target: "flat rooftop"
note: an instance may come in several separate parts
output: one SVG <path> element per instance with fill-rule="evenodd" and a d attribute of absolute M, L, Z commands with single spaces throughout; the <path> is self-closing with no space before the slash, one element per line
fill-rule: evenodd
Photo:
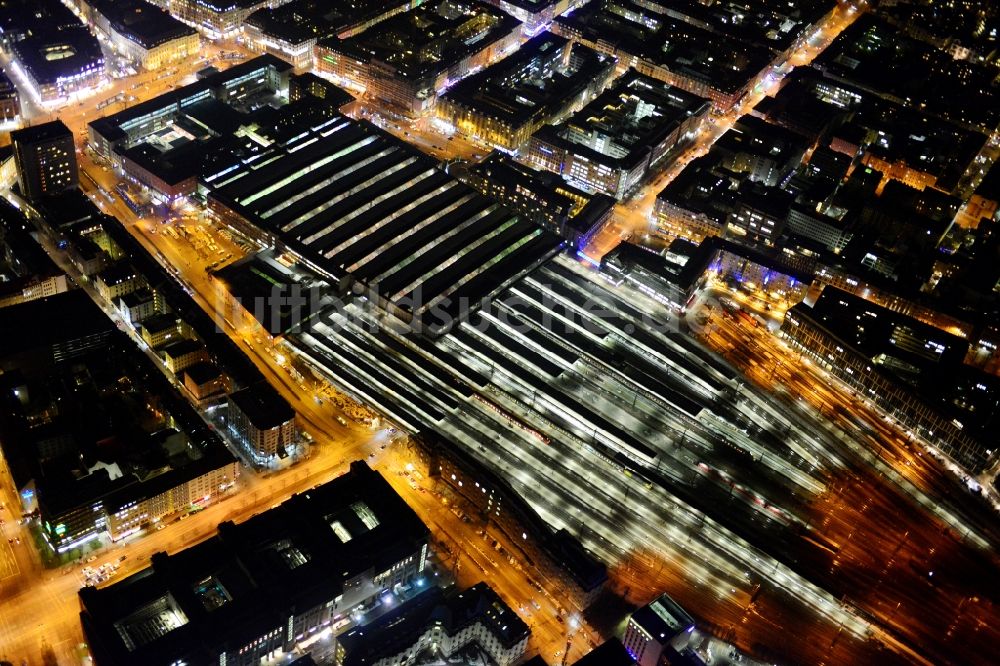
<path fill-rule="evenodd" d="M 207 93 L 213 89 L 224 87 L 228 82 L 251 75 L 257 71 L 271 68 L 280 73 L 293 70 L 292 65 L 270 54 L 264 54 L 246 61 L 182 87 L 165 93 L 147 101 L 141 102 L 109 116 L 102 117 L 89 123 L 91 129 L 111 141 L 124 138 L 126 134 L 125 129 L 142 124 L 145 119 L 173 108 L 179 114 L 181 109 L 209 97 Z"/>
<path fill-rule="evenodd" d="M 680 633 L 694 627 L 695 621 L 683 608 L 667 595 L 663 594 L 652 602 L 632 613 L 631 619 L 656 639 L 664 643 Z"/>
<path fill-rule="evenodd" d="M 216 209 L 228 210 L 280 240 L 301 257 L 309 267 L 337 283 L 346 277 L 402 317 L 430 325 L 443 319 L 440 313 L 485 299 L 522 272 L 530 269 L 559 249 L 562 241 L 443 173 L 438 163 L 373 125 L 338 116 L 313 128 L 271 155 L 241 166 L 210 184 L 209 202 Z"/>
<path fill-rule="evenodd" d="M 72 140 L 72 131 L 59 119 L 48 122 L 34 125 L 16 130 L 10 133 L 11 143 L 23 143 L 27 144 L 36 143 L 40 143 L 62 139 L 67 139 Z"/>
<path fill-rule="evenodd" d="M 95 305 L 85 291 L 78 289 L 5 308 L 2 317 L 4 325 L 0 326 L 0 353 L 5 354 L 22 352 L 93 335 L 113 333 L 116 328 L 109 318 Z M 70 327 L 65 322 L 73 322 Z"/>
<path fill-rule="evenodd" d="M 630 69 L 607 90 L 561 124 L 544 127 L 534 134 L 541 140 L 564 147 L 595 162 L 614 165 L 627 170 L 643 158 L 647 151 L 660 143 L 682 123 L 690 117 L 707 111 L 709 102 L 704 98 Z"/>
<path fill-rule="evenodd" d="M 295 0 L 272 9 L 266 8 L 255 11 L 248 17 L 246 24 L 256 27 L 263 33 L 291 43 L 301 43 L 310 39 L 331 38 L 369 20 L 374 20 L 380 15 L 405 7 L 409 4 L 406 0 L 348 0 L 344 2 L 331 3 L 320 0 Z"/>
<path fill-rule="evenodd" d="M 413 80 L 436 77 L 468 56 L 482 49 L 485 45 L 513 32 L 519 24 L 517 20 L 498 9 L 477 0 L 431 0 L 385 20 L 358 35 L 343 40 L 329 39 L 322 43 L 335 51 L 349 55 L 362 62 L 378 61 L 394 68 L 397 76 Z"/>
<path fill-rule="evenodd" d="M 509 649 L 529 635 L 529 628 L 499 597 L 486 583 L 480 583 L 460 592 L 445 593 L 438 587 L 432 587 L 369 624 L 350 630 L 338 638 L 339 645 L 344 648 L 346 655 L 342 666 L 365 666 L 396 655 L 414 644 L 421 635 L 436 624 L 442 625 L 447 634 L 454 637 L 466 628 L 478 623 L 485 627 L 505 649 Z"/>
<path fill-rule="evenodd" d="M 5 199 L 0 199 L 0 277 L 31 279 L 55 276 L 63 273 L 48 254 L 32 235 L 35 230 L 24 214 Z M 14 279 L 7 282 L 0 281 L 0 294 L 9 293 L 8 288 L 14 289 L 23 285 L 22 280 Z"/>
<path fill-rule="evenodd" d="M 997 422 L 996 406 L 1000 397 L 1000 378 L 963 363 L 970 344 L 967 340 L 903 314 L 893 311 L 827 285 L 812 308 L 802 302 L 789 309 L 785 320 L 800 318 L 811 321 L 840 343 L 862 357 L 870 360 L 873 368 L 887 375 L 944 414 L 955 417 L 971 435 L 984 443 L 992 442 Z"/>
<path fill-rule="evenodd" d="M 868 151 L 890 162 L 897 161 L 905 162 L 910 168 L 930 174 L 937 178 L 937 187 L 948 190 L 956 186 L 967 169 L 989 139 L 985 134 L 961 127 L 951 122 L 899 105 L 879 101 L 861 109 L 853 121 L 877 132 L 877 138 L 866 147 Z"/>
<path fill-rule="evenodd" d="M 310 294 L 310 285 L 306 276 L 299 275 L 276 260 L 272 253 L 260 253 L 242 259 L 216 271 L 214 275 L 224 283 L 227 290 L 261 325 L 271 336 L 283 335 L 296 328 L 305 325 L 314 313 L 313 309 L 318 303 L 309 296 L 317 297 L 317 293 Z"/>
<path fill-rule="evenodd" d="M 229 399 L 251 422 L 258 430 L 267 430 L 278 427 L 295 418 L 295 412 L 287 401 L 269 384 L 265 382 L 259 382 L 229 394 Z"/>
<path fill-rule="evenodd" d="M 628 652 L 622 643 L 618 638 L 611 638 L 592 650 L 575 663 L 575 666 L 635 666 L 636 662 L 630 656 Z"/>
<path fill-rule="evenodd" d="M 649 3 L 656 9 L 669 9 L 671 15 L 692 24 L 705 27 L 722 36 L 734 38 L 768 48 L 776 52 L 782 52 L 789 48 L 808 26 L 815 23 L 832 10 L 834 5 L 826 0 L 784 0 L 780 3 L 769 0 L 720 0 L 710 4 L 694 0 L 672 0 L 668 3 L 662 1 Z"/>
<path fill-rule="evenodd" d="M 83 626 L 101 664 L 121 665 L 143 663 L 168 664 L 180 660 L 200 664 L 219 647 L 254 640 L 274 626 L 286 626 L 288 614 L 335 599 L 343 590 L 345 582 L 370 569 L 381 572 L 421 549 L 428 536 L 427 528 L 380 474 L 358 460 L 346 474 L 302 494 L 295 495 L 281 505 L 238 524 L 222 523 L 215 537 L 174 554 L 153 554 L 149 567 L 108 587 L 80 590 Z"/>
<path fill-rule="evenodd" d="M 506 188 L 516 188 L 520 192 L 530 192 L 533 199 L 551 210 L 567 211 L 570 216 L 577 215 L 596 196 L 572 186 L 558 175 L 548 171 L 537 170 L 516 161 L 508 155 L 500 151 L 495 150 L 470 168 L 471 173 L 489 182 L 494 182 Z"/>
<path fill-rule="evenodd" d="M 706 29 L 652 9 L 650 4 L 639 5 L 628 0 L 602 2 L 596 0 L 567 15 L 556 19 L 556 24 L 579 34 L 588 41 L 608 43 L 624 52 L 647 60 L 680 75 L 692 78 L 726 94 L 736 92 L 763 70 L 772 59 L 771 50 L 733 38 L 726 38 Z"/>
<path fill-rule="evenodd" d="M 0 364 L 7 372 L 0 374 L 0 394 L 12 397 L 14 388 L 27 387 L 25 400 L 6 401 L 0 413 L 0 428 L 7 458 L 19 488 L 27 480 L 34 480 L 43 514 L 49 519 L 100 501 L 110 510 L 129 502 L 149 498 L 233 461 L 223 443 L 150 360 L 136 348 L 82 289 L 5 308 L 0 333 Z M 85 338 L 91 339 L 91 349 L 79 348 L 66 358 L 47 362 L 19 354 L 57 343 L 67 344 Z M 48 451 L 39 445 L 58 437 L 61 447 Z M 155 415 L 148 405 L 158 406 Z M 184 446 L 174 444 L 178 437 Z"/>
<path fill-rule="evenodd" d="M 994 131 L 1000 118 L 1000 86 L 997 82 L 995 70 L 988 64 L 974 62 L 975 58 L 955 59 L 948 51 L 908 36 L 872 12 L 860 17 L 840 34 L 837 39 L 816 58 L 812 65 L 834 80 L 848 81 L 867 91 L 907 101 L 911 106 L 956 122 L 976 125 L 987 131 Z"/>
<path fill-rule="evenodd" d="M 147 49 L 151 49 L 174 40 L 197 34 L 196 30 L 178 20 L 162 9 L 141 0 L 91 0 L 90 4 L 109 21 L 112 28 L 125 37 Z"/>
<path fill-rule="evenodd" d="M 49 30 L 41 34 L 35 34 L 10 46 L 13 57 L 35 82 L 41 85 L 55 85 L 61 80 L 73 78 L 87 72 L 97 73 L 104 70 L 104 56 L 98 40 L 81 25 L 80 29 L 62 30 Z"/>
<path fill-rule="evenodd" d="M 717 169 L 718 155 L 704 155 L 693 160 L 670 182 L 657 194 L 657 199 L 697 214 L 702 214 L 720 224 L 724 223 L 735 205 L 738 182 L 736 175 Z"/>
<path fill-rule="evenodd" d="M 535 119 L 544 119 L 556 112 L 614 66 L 613 60 L 581 44 L 572 44 L 572 56 L 567 51 L 570 47 L 569 40 L 544 31 L 521 46 L 516 53 L 461 81 L 447 91 L 442 97 L 476 113 L 517 127 Z"/>

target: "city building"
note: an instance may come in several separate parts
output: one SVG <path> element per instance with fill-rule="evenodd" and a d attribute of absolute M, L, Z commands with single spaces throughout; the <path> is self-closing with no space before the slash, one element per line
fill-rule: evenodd
<path fill-rule="evenodd" d="M 809 239 L 838 254 L 846 247 L 853 237 L 853 232 L 845 221 L 820 212 L 810 207 L 795 203 L 788 209 L 787 226 L 788 231 Z"/>
<path fill-rule="evenodd" d="M 812 36 L 820 23 L 832 13 L 833 7 L 823 0 L 787 0 L 781 3 L 774 3 L 767 0 L 720 0 L 709 7 L 698 0 L 680 0 L 667 3 L 654 0 L 644 0 L 640 4 L 690 24 L 710 31 L 722 39 L 730 39 L 755 45 L 774 53 L 779 61 L 786 59 Z"/>
<path fill-rule="evenodd" d="M 520 23 L 508 15 L 477 0 L 431 0 L 388 18 L 360 33 L 346 39 L 324 38 L 316 46 L 317 72 L 330 75 L 350 89 L 364 90 L 371 97 L 408 114 L 417 114 L 429 110 L 440 93 L 469 74 L 498 60 L 516 48 L 521 34 Z"/>
<path fill-rule="evenodd" d="M 153 315 L 164 311 L 164 305 L 162 301 L 154 291 L 148 288 L 140 288 L 135 291 L 120 295 L 114 301 L 119 314 L 126 323 L 136 328 L 144 320 Z"/>
<path fill-rule="evenodd" d="M 694 139 L 711 108 L 707 100 L 631 69 L 610 88 L 560 124 L 545 126 L 533 134 L 523 159 L 533 166 L 560 174 L 569 182 L 590 191 L 602 192 L 620 199 L 635 189 L 648 174 L 665 165 L 665 161 Z"/>
<path fill-rule="evenodd" d="M 1000 221 L 1000 164 L 994 163 L 984 175 L 966 205 L 963 211 L 966 226 L 974 227 L 984 220 Z"/>
<path fill-rule="evenodd" d="M 378 2 L 370 0 L 357 0 L 341 7 L 317 0 L 293 0 L 277 7 L 260 9 L 251 14 L 243 24 L 242 34 L 246 45 L 254 51 L 273 54 L 291 63 L 298 69 L 311 69 L 314 61 L 314 49 L 318 40 L 329 38 L 345 39 L 359 33 L 385 19 L 407 10 L 415 4 L 409 0 L 396 0 L 389 2 Z"/>
<path fill-rule="evenodd" d="M 98 41 L 68 7 L 57 0 L 10 0 L 0 7 L 0 23 L 2 27 L 2 38 L 11 57 L 10 72 L 23 83 L 32 97 L 43 105 L 63 103 L 73 95 L 90 93 L 106 82 L 104 55 Z"/>
<path fill-rule="evenodd" d="M 440 587 L 431 587 L 370 623 L 353 628 L 338 637 L 335 662 L 339 666 L 387 666 L 411 663 L 427 650 L 435 652 L 448 661 L 472 650 L 485 652 L 496 666 L 511 666 L 518 663 L 525 652 L 530 632 L 526 624 L 483 582 L 465 590 L 445 592 Z"/>
<path fill-rule="evenodd" d="M 748 294 L 756 294 L 771 302 L 798 303 L 804 298 L 813 280 L 813 274 L 802 270 L 786 260 L 786 253 L 780 249 L 748 247 L 720 237 L 710 237 L 699 245 L 698 259 L 703 267 L 705 277 L 716 278 Z"/>
<path fill-rule="evenodd" d="M 239 328 L 251 330 L 255 336 L 265 336 L 269 341 L 309 326 L 311 317 L 328 301 L 323 295 L 324 284 L 302 267 L 288 267 L 273 250 L 266 250 L 246 257 L 211 273 L 212 279 L 223 289 L 225 316 Z"/>
<path fill-rule="evenodd" d="M 751 246 L 775 246 L 785 228 L 793 198 L 791 194 L 782 188 L 769 186 L 747 179 L 742 182 L 736 193 L 732 209 L 727 219 L 727 236 L 739 238 L 745 244 Z"/>
<path fill-rule="evenodd" d="M 601 258 L 601 269 L 614 284 L 627 283 L 653 299 L 678 311 L 684 309 L 694 294 L 693 288 L 700 275 L 694 268 L 699 262 L 689 262 L 692 268 L 688 268 L 669 261 L 657 253 L 629 242 L 622 242 Z"/>
<path fill-rule="evenodd" d="M 688 646 L 689 635 L 695 626 L 694 619 L 672 599 L 664 593 L 651 603 L 634 612 L 629 618 L 622 641 L 625 648 L 640 666 L 659 666 L 663 663 L 674 663 L 664 658 L 672 651 L 678 651 Z"/>
<path fill-rule="evenodd" d="M 204 362 L 208 360 L 207 352 L 203 344 L 198 341 L 188 338 L 182 338 L 160 347 L 157 351 L 167 369 L 175 375 L 179 375 L 184 370 L 190 366 L 200 362 Z"/>
<path fill-rule="evenodd" d="M 705 155 L 693 160 L 657 194 L 653 208 L 657 230 L 665 236 L 682 238 L 698 243 L 709 237 L 725 235 L 728 218 L 735 206 L 736 192 L 739 182 L 734 176 L 718 168 L 713 156 Z"/>
<path fill-rule="evenodd" d="M 236 36 L 250 14 L 262 8 L 281 4 L 281 0 L 166 0 L 170 14 L 182 22 L 196 29 L 211 40 L 232 38 Z"/>
<path fill-rule="evenodd" d="M 186 367 L 183 371 L 183 386 L 198 405 L 203 405 L 214 399 L 221 398 L 229 388 L 227 379 L 222 371 L 215 363 L 208 361 L 202 361 Z"/>
<path fill-rule="evenodd" d="M 167 517 L 215 500 L 233 488 L 238 472 L 237 463 L 221 441 L 143 353 L 138 351 L 81 289 L 6 308 L 0 334 L 0 359 L 3 408 L 0 412 L 0 443 L 25 514 L 39 511 L 42 537 L 53 552 L 68 553 L 97 538 L 119 539 Z"/>
<path fill-rule="evenodd" d="M 861 17 L 844 30 L 833 44 L 819 55 L 813 64 L 829 82 L 847 85 L 946 121 L 992 134 L 1000 121 L 1000 109 L 994 69 L 987 61 L 975 62 L 968 59 L 956 59 L 951 53 L 904 34 L 885 18 L 872 12 Z M 975 13 L 955 4 L 953 8 L 927 8 L 939 15 L 931 20 L 941 23 L 944 11 L 964 12 L 971 17 Z M 907 76 L 900 76 L 900 71 L 905 71 Z"/>
<path fill-rule="evenodd" d="M 478 463 L 452 439 L 442 434 L 428 430 L 416 434 L 415 439 L 428 455 L 431 474 L 448 486 L 451 491 L 469 503 L 488 524 L 487 533 L 497 532 L 535 566 L 537 576 L 556 586 L 561 598 L 575 610 L 585 611 L 601 594 L 608 579 L 607 567 L 585 548 L 579 540 L 565 529 L 555 530 L 538 515 L 511 486 L 507 480 Z"/>
<path fill-rule="evenodd" d="M 79 184 L 79 175 L 74 142 L 72 133 L 61 120 L 57 120 L 33 126 L 11 132 L 11 139 L 18 176 L 18 183 L 22 196 L 31 201 L 37 201 L 47 195 L 51 195 L 77 188 Z"/>
<path fill-rule="evenodd" d="M 22 365 L 46 366 L 74 358 L 107 345 L 115 330 L 108 319 L 95 309 L 86 294 L 79 290 L 70 290 L 65 293 L 27 302 L 5 310 L 4 317 L 13 322 L 15 316 L 22 317 L 27 321 L 44 322 L 32 325 L 37 329 L 30 344 L 20 344 L 26 340 L 23 331 L 16 331 L 13 326 L 4 326 L 0 331 L 9 337 L 5 338 L 4 355 L 0 369 L 9 372 Z M 55 326 L 53 306 L 60 309 L 59 315 L 73 326 Z"/>
<path fill-rule="evenodd" d="M 289 63 L 270 55 L 262 55 L 153 98 L 136 104 L 117 113 L 94 120 L 88 126 L 89 141 L 96 151 L 110 159 L 117 165 L 122 164 L 124 151 L 147 142 L 185 119 L 189 108 L 205 101 L 215 100 L 232 105 L 260 96 L 270 96 L 287 99 L 289 74 L 293 68 Z M 198 123 L 187 123 L 187 127 L 197 127 Z"/>
<path fill-rule="evenodd" d="M 139 326 L 140 337 L 152 349 L 156 349 L 181 337 L 181 321 L 175 313 L 167 313 L 155 314 L 145 319 Z"/>
<path fill-rule="evenodd" d="M 332 106 L 344 112 L 355 99 L 350 93 L 311 72 L 290 75 L 288 96 L 289 102 L 296 102 L 310 96 L 330 102 Z"/>
<path fill-rule="evenodd" d="M 991 464 L 997 452 L 990 436 L 996 425 L 999 382 L 996 377 L 964 364 L 969 351 L 969 341 L 903 314 L 895 312 L 828 285 L 812 305 L 801 303 L 789 309 L 782 325 L 782 335 L 793 345 L 887 413 L 904 427 L 924 437 L 936 447 L 973 472 L 984 469 Z"/>
<path fill-rule="evenodd" d="M 174 18 L 162 9 L 141 0 L 77 0 L 76 6 L 92 27 L 100 34 L 104 36 L 116 51 L 141 67 L 152 70 L 196 57 L 200 49 L 200 38 L 197 31 Z"/>
<path fill-rule="evenodd" d="M 21 109 L 20 104 L 20 97 L 16 87 L 3 70 L 0 70 L 0 125 L 5 125 L 19 122 Z"/>
<path fill-rule="evenodd" d="M 292 125 L 336 109 L 351 99 L 328 83 L 326 88 L 311 85 L 309 94 L 288 105 L 290 65 L 270 55 L 264 55 L 132 107 L 122 112 L 92 122 L 89 127 L 91 144 L 114 163 L 120 166 L 130 180 L 153 202 L 174 206 L 198 195 L 199 179 L 261 154 L 270 143 L 295 135 Z M 247 134 L 255 137 L 255 141 L 246 141 Z"/>
<path fill-rule="evenodd" d="M 555 18 L 571 11 L 586 3 L 581 0 L 485 0 L 490 4 L 499 8 L 521 22 L 524 36 L 528 38 L 532 38 L 549 27 Z"/>
<path fill-rule="evenodd" d="M 262 382 L 244 388 L 229 394 L 227 419 L 228 429 L 238 443 L 243 446 L 256 463 L 262 464 L 273 461 L 275 457 L 283 458 L 289 456 L 289 449 L 298 442 L 298 435 L 295 412 L 284 398 L 267 383 Z"/>
<path fill-rule="evenodd" d="M 614 60 L 582 45 L 574 45 L 562 37 L 544 31 L 524 44 L 513 54 L 457 83 L 441 95 L 435 109 L 435 114 L 462 135 L 512 153 L 526 143 L 535 131 L 586 104 L 604 89 L 614 75 Z"/>
<path fill-rule="evenodd" d="M 32 235 L 33 228 L 23 213 L 5 199 L 0 199 L 0 309 L 67 291 L 72 284 L 64 273 L 52 260 Z"/>
<path fill-rule="evenodd" d="M 585 5 L 569 14 L 556 18 L 551 27 L 553 32 L 615 57 L 622 63 L 646 75 L 710 100 L 718 111 L 726 112 L 738 104 L 754 87 L 768 76 L 774 56 L 768 48 L 743 41 L 735 37 L 719 35 L 693 22 L 686 21 L 670 8 L 651 2 L 632 2 L 628 0 L 600 0 Z"/>
<path fill-rule="evenodd" d="M 737 174 L 745 175 L 751 182 L 760 183 L 769 187 L 784 186 L 801 163 L 810 146 L 809 142 L 798 133 L 749 115 L 741 118 L 712 145 L 711 152 L 721 167 Z"/>
<path fill-rule="evenodd" d="M 583 248 L 595 232 L 601 228 L 610 217 L 616 201 L 608 195 L 588 193 L 567 183 L 563 178 L 551 172 L 535 170 L 498 151 L 493 151 L 463 174 L 464 181 L 476 190 L 500 203 L 517 211 L 562 236 L 573 248 Z"/>
<path fill-rule="evenodd" d="M 928 187 L 950 193 L 954 191 L 976 157 L 989 140 L 986 134 L 968 129 L 901 106 L 883 104 L 867 117 L 856 117 L 854 122 L 868 129 L 861 159 L 863 164 L 918 190 Z"/>
<path fill-rule="evenodd" d="M 107 302 L 113 302 L 118 298 L 137 291 L 145 286 L 145 281 L 128 261 L 121 261 L 103 270 L 94 277 L 94 283 L 100 296 Z"/>
<path fill-rule="evenodd" d="M 636 666 L 636 662 L 618 638 L 611 638 L 593 649 L 574 664 L 574 666 Z"/>
<path fill-rule="evenodd" d="M 146 569 L 107 587 L 80 590 L 81 620 L 95 662 L 104 666 L 131 666 L 138 663 L 258 665 L 262 659 L 279 659 L 289 663 L 292 652 L 326 655 L 334 650 L 336 637 L 351 629 L 360 612 L 370 613 L 420 585 L 428 554 L 428 530 L 380 474 L 358 461 L 345 474 L 238 524 L 221 523 L 215 537 L 174 554 L 155 553 Z"/>

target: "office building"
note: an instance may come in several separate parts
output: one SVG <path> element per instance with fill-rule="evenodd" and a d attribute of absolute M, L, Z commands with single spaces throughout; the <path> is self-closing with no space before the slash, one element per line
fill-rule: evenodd
<path fill-rule="evenodd" d="M 661 666 L 665 654 L 671 650 L 678 651 L 686 647 L 690 633 L 695 627 L 694 619 L 667 595 L 663 594 L 651 603 L 634 612 L 628 620 L 622 642 L 627 651 L 635 660 L 639 666 Z"/>
<path fill-rule="evenodd" d="M 643 247 L 627 242 L 622 242 L 602 257 L 601 269 L 613 283 L 619 284 L 626 283 L 660 303 L 679 311 L 686 306 L 694 293 L 693 288 L 698 277 L 697 272 L 667 260 L 661 255 Z"/>
<path fill-rule="evenodd" d="M 845 221 L 822 213 L 812 208 L 796 203 L 789 208 L 787 219 L 787 229 L 791 232 L 820 244 L 827 249 L 838 254 L 846 247 L 853 237 L 853 231 Z"/>
<path fill-rule="evenodd" d="M 276 457 L 285 458 L 289 453 L 288 449 L 298 442 L 295 412 L 284 398 L 268 384 L 262 382 L 241 389 L 229 395 L 227 422 L 229 431 L 239 444 L 243 446 L 256 463 L 263 464 L 270 462 Z"/>
<path fill-rule="evenodd" d="M 475 70 L 488 66 L 516 48 L 521 34 L 520 23 L 506 14 L 477 0 L 432 0 L 384 20 L 362 32 L 346 39 L 328 38 L 319 41 L 316 48 L 316 63 L 318 72 L 327 74 L 351 89 L 365 90 L 369 96 L 404 113 L 415 114 L 431 109 L 440 93 Z M 406 50 L 399 49 L 399 44 L 407 44 Z"/>
<path fill-rule="evenodd" d="M 431 587 L 370 623 L 349 630 L 338 638 L 335 661 L 338 666 L 385 666 L 410 663 L 426 650 L 434 650 L 448 661 L 478 651 L 485 652 L 496 666 L 511 666 L 517 663 L 525 652 L 530 632 L 526 624 L 484 582 L 462 591 L 443 592 L 439 587 Z"/>
<path fill-rule="evenodd" d="M 522 30 L 525 37 L 530 38 L 536 36 L 543 30 L 547 29 L 555 18 L 569 12 L 586 3 L 585 0 L 485 0 L 490 4 L 499 8 L 522 23 Z"/>
<path fill-rule="evenodd" d="M 51 195 L 77 188 L 79 183 L 79 175 L 73 136 L 68 127 L 59 120 L 49 122 L 11 132 L 11 139 L 18 176 L 18 183 L 23 196 L 32 201 L 39 201 L 43 196 Z"/>
<path fill-rule="evenodd" d="M 706 155 L 692 160 L 683 171 L 657 194 L 653 209 L 657 230 L 667 237 L 678 237 L 697 243 L 709 237 L 725 235 L 728 217 L 734 208 L 738 181 L 731 175 L 718 170 L 713 158 Z"/>
<path fill-rule="evenodd" d="M 545 124 L 556 121 L 587 103 L 604 89 L 614 74 L 614 60 L 582 45 L 574 45 L 564 38 L 544 31 L 521 46 L 516 53 L 455 84 L 441 96 L 435 110 L 436 115 L 462 135 L 509 152 L 515 151 L 527 142 L 531 135 Z"/>
<path fill-rule="evenodd" d="M 220 664 L 254 666 L 267 658 L 289 661 L 292 651 L 315 653 L 328 650 L 337 636 L 351 629 L 359 613 L 375 611 L 409 589 L 419 587 L 428 553 L 428 530 L 382 476 L 359 461 L 345 475 L 291 498 L 278 506 L 238 524 L 222 523 L 213 538 L 175 554 L 157 553 L 151 558 L 149 567 L 111 586 L 80 590 L 81 620 L 95 662 L 103 666 L 132 666 L 136 664 Z"/>
<path fill-rule="evenodd" d="M 711 153 L 717 160 L 720 167 L 744 176 L 752 182 L 772 187 L 785 185 L 791 175 L 799 166 L 810 145 L 806 139 L 792 131 L 752 116 L 743 116 L 712 145 Z"/>
<path fill-rule="evenodd" d="M 633 192 L 648 174 L 662 167 L 696 136 L 711 107 L 707 100 L 631 69 L 611 87 L 562 123 L 543 127 L 532 135 L 524 158 L 530 165 L 562 175 L 569 183 L 590 191 L 601 192 L 620 199 Z"/>

